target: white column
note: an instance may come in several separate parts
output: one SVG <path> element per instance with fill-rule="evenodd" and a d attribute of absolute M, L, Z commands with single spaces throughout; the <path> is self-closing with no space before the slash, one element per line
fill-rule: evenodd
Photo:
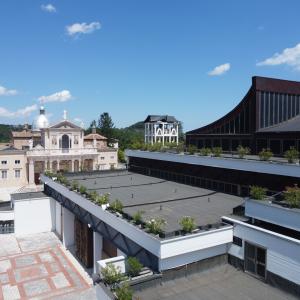
<path fill-rule="evenodd" d="M 65 248 L 69 248 L 67 247 L 74 245 L 75 241 L 74 236 L 74 214 L 72 213 L 67 209 L 63 207 L 62 216 L 63 226 L 63 244 Z"/>
<path fill-rule="evenodd" d="M 97 273 L 97 261 L 101 260 L 102 258 L 103 241 L 103 237 L 97 232 L 94 231 L 93 234 L 93 256 L 94 264 L 93 273 Z"/>
<path fill-rule="evenodd" d="M 29 168 L 28 172 L 29 178 L 29 185 L 33 185 L 35 183 L 34 180 L 34 161 L 31 159 L 30 158 L 29 164 Z"/>
<path fill-rule="evenodd" d="M 58 158 L 57 160 L 57 171 L 59 171 L 60 167 L 60 162 Z"/>
<path fill-rule="evenodd" d="M 74 172 L 74 160 L 72 158 L 71 163 L 71 172 Z"/>

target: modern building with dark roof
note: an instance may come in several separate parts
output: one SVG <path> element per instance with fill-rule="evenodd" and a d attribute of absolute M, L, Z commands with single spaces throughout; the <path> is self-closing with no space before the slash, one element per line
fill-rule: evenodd
<path fill-rule="evenodd" d="M 260 152 L 264 148 L 270 148 L 273 153 L 277 155 L 281 155 L 291 147 L 300 148 L 300 82 L 254 76 L 252 79 L 252 84 L 245 96 L 235 108 L 217 121 L 186 133 L 186 145 L 194 145 L 199 148 L 206 147 L 222 147 L 223 151 L 235 151 L 239 145 L 245 146 L 250 148 L 253 154 Z"/>

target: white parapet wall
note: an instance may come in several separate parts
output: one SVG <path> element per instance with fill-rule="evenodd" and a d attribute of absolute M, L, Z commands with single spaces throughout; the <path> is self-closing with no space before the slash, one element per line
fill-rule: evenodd
<path fill-rule="evenodd" d="M 16 236 L 45 232 L 53 231 L 55 228 L 55 200 L 49 197 L 45 197 L 41 198 L 34 198 L 18 200 L 14 200 L 15 227 L 15 232 Z"/>
<path fill-rule="evenodd" d="M 120 269 L 121 274 L 125 274 L 126 270 L 126 260 L 124 256 L 118 256 L 116 257 L 110 258 L 97 261 L 97 273 L 101 275 L 101 270 L 107 266 L 108 264 L 112 264 L 113 265 L 118 269 Z"/>
<path fill-rule="evenodd" d="M 248 199 L 245 202 L 245 215 L 250 217 L 274 224 L 276 224 L 288 228 L 298 231 L 300 231 L 300 209 L 292 208 L 294 209 L 283 207 L 279 205 L 273 204 L 267 201 L 264 201 Z"/>
<path fill-rule="evenodd" d="M 10 221 L 14 220 L 14 212 L 13 210 L 9 210 L 7 211 L 0 211 L 0 221 Z"/>
<path fill-rule="evenodd" d="M 246 241 L 266 249 L 267 250 L 266 267 L 267 270 L 279 276 L 299 285 L 300 283 L 300 241 L 274 232 L 227 217 L 223 217 L 223 219 L 234 223 L 233 235 L 243 240 L 242 247 L 232 244 L 229 248 L 228 253 L 243 260 L 244 260 L 244 245 Z"/>

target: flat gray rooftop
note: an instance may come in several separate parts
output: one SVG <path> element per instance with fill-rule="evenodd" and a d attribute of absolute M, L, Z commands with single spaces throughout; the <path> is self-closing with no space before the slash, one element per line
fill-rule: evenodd
<path fill-rule="evenodd" d="M 134 296 L 144 300 L 180 300 L 184 299 L 189 300 L 241 300 L 245 299 L 250 300 L 292 300 L 299 299 L 291 295 L 269 285 L 243 272 L 236 269 L 229 265 L 223 265 L 216 268 L 182 278 L 177 279 L 170 281 L 158 286 L 148 288 L 139 292 L 135 292 Z"/>
<path fill-rule="evenodd" d="M 116 171 L 114 172 L 104 173 L 99 172 L 86 175 L 78 173 L 79 174 L 66 176 L 71 180 L 76 180 L 80 185 L 84 185 L 90 191 L 94 190 L 101 194 L 110 193 L 110 200 L 120 199 L 124 205 L 124 212 L 131 215 L 140 210 L 144 211 L 143 219 L 148 220 L 155 217 L 161 217 L 165 219 L 167 223 L 164 229 L 167 233 L 173 231 L 180 229 L 178 222 L 183 216 L 189 216 L 194 217 L 198 226 L 203 226 L 220 222 L 222 216 L 232 214 L 233 208 L 243 204 L 243 199 L 239 197 L 201 188 L 186 185 L 126 171 Z"/>

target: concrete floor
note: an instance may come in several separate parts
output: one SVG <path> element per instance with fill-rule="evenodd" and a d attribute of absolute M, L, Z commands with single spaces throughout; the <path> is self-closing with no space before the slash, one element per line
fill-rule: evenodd
<path fill-rule="evenodd" d="M 185 278 L 182 278 L 167 282 L 162 285 L 146 289 L 141 292 L 137 292 L 133 295 L 138 299 L 147 300 L 231 300 L 295 300 L 299 298 L 293 296 L 269 285 L 243 272 L 236 269 L 229 265 L 223 265 L 210 270 L 195 274 Z"/>
<path fill-rule="evenodd" d="M 94 289 L 91 287 L 90 282 L 83 272 L 70 255 L 61 245 L 61 243 L 54 233 L 45 233 L 25 236 L 17 239 L 13 234 L 5 235 L 0 235 L 0 299 L 8 300 L 19 299 L 90 299 L 88 300 L 96 299 Z"/>

